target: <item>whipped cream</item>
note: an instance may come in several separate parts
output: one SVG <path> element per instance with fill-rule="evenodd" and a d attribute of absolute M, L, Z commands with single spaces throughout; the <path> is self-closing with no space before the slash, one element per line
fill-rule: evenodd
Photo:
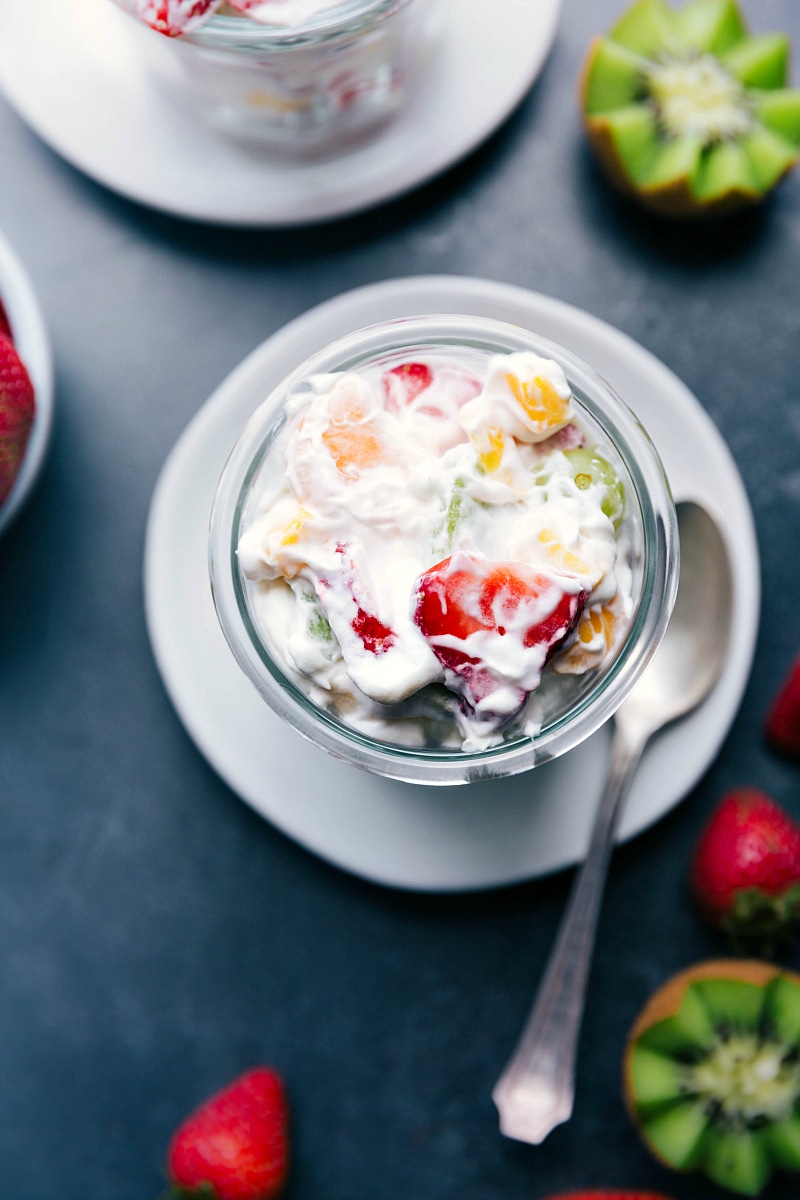
<path fill-rule="evenodd" d="M 286 405 L 286 424 L 265 463 L 246 513 L 237 553 L 254 622 L 279 667 L 315 702 L 355 728 L 388 742 L 484 748 L 522 730 L 534 734 L 542 719 L 541 693 L 568 695 L 568 677 L 601 667 L 623 638 L 631 616 L 631 582 L 624 517 L 624 490 L 607 453 L 592 444 L 576 417 L 568 382 L 558 363 L 527 352 L 489 357 L 466 349 L 462 360 L 444 353 L 408 361 L 386 360 L 353 372 L 307 379 Z"/>

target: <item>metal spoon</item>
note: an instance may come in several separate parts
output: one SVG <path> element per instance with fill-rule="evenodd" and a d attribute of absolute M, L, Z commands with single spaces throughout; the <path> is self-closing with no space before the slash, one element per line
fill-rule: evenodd
<path fill-rule="evenodd" d="M 570 1118 L 574 1099 L 575 1059 L 597 922 L 614 839 L 635 770 L 646 744 L 658 729 L 695 708 L 712 688 L 721 671 L 729 639 L 732 598 L 730 564 L 720 532 L 708 513 L 694 502 L 678 505 L 681 558 L 680 582 L 674 611 L 662 644 L 649 668 L 615 715 L 608 781 L 598 809 L 588 854 L 574 882 L 567 907 L 538 994 L 517 1047 L 493 1091 L 503 1135 L 537 1145 L 557 1126 Z"/>

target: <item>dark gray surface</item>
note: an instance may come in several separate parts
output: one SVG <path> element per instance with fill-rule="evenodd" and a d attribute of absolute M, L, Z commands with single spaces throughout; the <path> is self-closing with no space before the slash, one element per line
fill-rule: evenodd
<path fill-rule="evenodd" d="M 425 189 L 365 216 L 297 232 L 226 232 L 156 215 L 109 194 L 62 163 L 0 102 L 0 225 L 29 267 L 52 331 L 58 368 L 57 416 L 51 455 L 32 501 L 0 545 L 0 896 L 2 900 L 0 1195 L 11 1200 L 139 1200 L 159 1193 L 168 1134 L 188 1108 L 249 1064 L 272 1061 L 285 1073 L 292 1099 L 294 1152 L 289 1200 L 486 1200 L 536 1200 L 559 1188 L 606 1184 L 656 1187 L 681 1200 L 721 1195 L 708 1184 L 664 1172 L 641 1148 L 620 1103 L 619 1064 L 626 1029 L 646 996 L 668 973 L 724 948 L 693 913 L 684 886 L 689 849 L 718 795 L 740 782 L 761 786 L 797 813 L 800 772 L 764 750 L 759 729 L 768 700 L 800 644 L 800 174 L 763 211 L 714 228 L 678 229 L 642 216 L 607 192 L 581 143 L 573 84 L 585 43 L 619 10 L 619 0 L 566 0 L 558 43 L 544 75 L 508 125 L 465 163 Z M 405 273 L 471 274 L 526 285 L 576 304 L 618 325 L 662 358 L 703 401 L 734 452 L 753 502 L 763 558 L 764 614 L 752 678 L 737 720 L 716 764 L 685 804 L 615 858 L 600 933 L 581 1050 L 575 1118 L 536 1150 L 500 1138 L 489 1091 L 519 1030 L 568 890 L 568 874 L 498 893 L 446 899 L 403 895 L 362 883 L 315 860 L 260 820 L 219 781 L 189 741 L 168 703 L 150 654 L 142 610 L 141 562 L 148 501 L 162 462 L 187 421 L 234 364 L 286 320 L 348 287 Z M 746 5 L 757 29 L 788 28 L 800 44 L 797 0 L 753 0 Z M 798 1187 L 784 1179 L 769 1190 L 771 1200 L 797 1198 Z"/>

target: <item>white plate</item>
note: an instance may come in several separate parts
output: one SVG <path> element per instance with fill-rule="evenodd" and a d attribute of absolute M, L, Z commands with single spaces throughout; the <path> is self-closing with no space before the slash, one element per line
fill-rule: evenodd
<path fill-rule="evenodd" d="M 718 431 L 692 394 L 661 362 L 617 329 L 562 302 L 512 286 L 460 277 L 416 277 L 360 288 L 312 309 L 264 342 L 221 385 L 185 430 L 164 466 L 152 502 L 146 539 L 145 586 L 148 627 L 157 662 L 175 707 L 197 746 L 233 790 L 283 831 L 319 855 L 359 875 L 391 885 L 424 890 L 467 890 L 520 881 L 570 864 L 583 857 L 606 766 L 607 728 L 560 759 L 510 779 L 459 787 L 427 788 L 372 776 L 327 755 L 275 718 L 236 664 L 216 621 L 208 578 L 206 554 L 208 517 L 217 480 L 233 443 L 252 410 L 296 363 L 336 337 L 379 320 L 428 313 L 470 313 L 521 324 L 569 348 L 597 368 L 639 414 L 664 459 L 676 498 L 700 500 L 721 524 L 732 562 L 734 582 L 732 647 L 719 685 L 699 710 L 663 733 L 648 747 L 634 783 L 620 835 L 626 839 L 661 817 L 690 790 L 714 758 L 739 705 L 752 662 L 759 614 L 759 561 L 751 510 L 737 469 Z"/>
<path fill-rule="evenodd" d="M 51 349 L 43 316 L 29 279 L 21 263 L 7 241 L 0 234 L 0 296 L 11 326 L 15 345 L 29 373 L 34 389 L 36 407 L 34 421 L 19 474 L 6 501 L 0 508 L 0 533 L 5 529 L 22 506 L 34 483 L 44 459 L 51 431 L 53 407 L 53 370 Z"/>
<path fill-rule="evenodd" d="M 0 4 L 0 87 L 30 126 L 61 155 L 101 183 L 137 201 L 178 215 L 231 225 L 290 225 L 352 213 L 411 189 L 455 162 L 484 140 L 513 110 L 540 71 L 554 37 L 560 0 L 444 0 L 445 28 L 434 55 L 426 65 L 406 109 L 376 137 L 339 156 L 313 162 L 284 163 L 216 136 L 177 105 L 168 102 L 148 71 L 130 19 L 108 0 L 3 0 Z"/>

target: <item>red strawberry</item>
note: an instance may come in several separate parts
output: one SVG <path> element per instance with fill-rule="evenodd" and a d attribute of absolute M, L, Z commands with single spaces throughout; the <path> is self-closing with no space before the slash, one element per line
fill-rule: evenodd
<path fill-rule="evenodd" d="M 204 1103 L 182 1123 L 172 1138 L 168 1152 L 167 1163 L 170 1178 L 180 1195 L 196 1194 L 208 1200 L 269 1200 L 281 1192 L 286 1179 L 288 1154 L 286 1101 L 282 1080 L 272 1068 L 260 1067 L 248 1071 Z"/>
<path fill-rule="evenodd" d="M 0 332 L 13 341 L 13 336 L 9 320 L 1 299 L 0 302 Z"/>
<path fill-rule="evenodd" d="M 563 591 L 557 582 L 524 563 L 493 561 L 474 554 L 460 552 L 429 569 L 417 580 L 414 619 L 439 661 L 459 678 L 464 699 L 473 708 L 507 685 L 497 679 L 474 653 L 474 640 L 467 650 L 471 634 L 482 633 L 498 639 L 511 635 L 517 641 L 520 659 L 525 650 L 544 648 L 546 657 L 537 656 L 538 670 L 552 656 L 576 625 L 586 600 L 586 592 L 574 593 Z M 525 701 L 526 690 L 521 686 L 515 688 L 517 708 Z M 503 711 L 511 712 L 506 696 Z M 464 649 L 452 645 L 453 641 L 464 643 Z"/>
<path fill-rule="evenodd" d="M 387 652 L 395 645 L 396 636 L 392 629 L 383 623 L 373 611 L 374 604 L 358 574 L 356 566 L 345 543 L 337 543 L 336 553 L 341 556 L 342 574 L 332 581 L 326 578 L 319 579 L 319 587 L 321 595 L 329 589 L 344 586 L 356 606 L 356 612 L 350 622 L 350 626 L 368 652 L 378 656 Z M 340 636 L 343 631 L 339 628 Z"/>
<path fill-rule="evenodd" d="M 777 751 L 800 759 L 800 656 L 795 661 L 781 689 L 775 698 L 766 718 L 765 731 L 768 742 Z"/>
<path fill-rule="evenodd" d="M 800 826 L 766 794 L 754 788 L 741 788 L 726 794 L 714 811 L 697 844 L 691 867 L 691 881 L 694 894 L 702 909 L 711 921 L 731 934 L 740 946 L 757 942 L 771 946 L 777 938 L 786 936 L 800 920 Z"/>
<path fill-rule="evenodd" d="M 384 372 L 381 379 L 385 408 L 391 412 L 399 412 L 416 398 L 419 394 L 430 386 L 433 380 L 433 373 L 427 364 L 416 362 L 402 364 Z"/>
<path fill-rule="evenodd" d="M 223 0 L 135 0 L 136 11 L 140 18 L 158 32 L 171 37 L 176 37 L 197 27 L 207 21 Z"/>
<path fill-rule="evenodd" d="M 11 490 L 22 462 L 33 422 L 35 410 L 34 390 L 28 373 L 9 337 L 0 332 L 0 506 L 4 502 Z"/>
<path fill-rule="evenodd" d="M 669 1200 L 665 1196 L 648 1191 L 632 1190 L 584 1189 L 551 1196 L 546 1200 Z"/>

